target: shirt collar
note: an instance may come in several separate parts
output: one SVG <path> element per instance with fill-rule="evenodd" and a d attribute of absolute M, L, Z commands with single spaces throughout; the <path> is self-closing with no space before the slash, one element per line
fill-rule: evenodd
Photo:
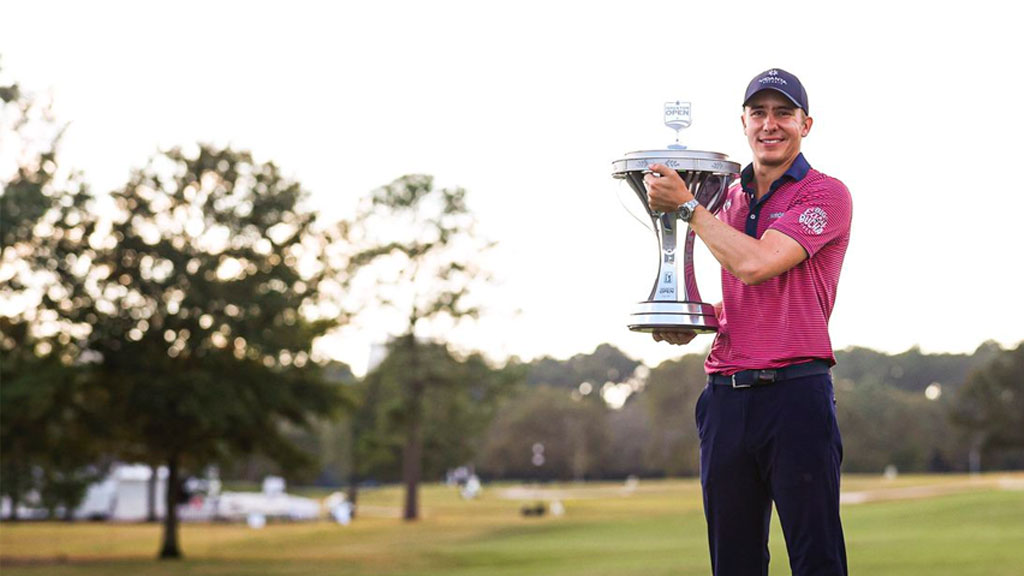
<path fill-rule="evenodd" d="M 811 167 L 801 152 L 800 152 L 786 172 L 771 184 L 769 191 L 762 200 L 762 203 L 773 192 L 787 182 L 792 181 L 800 181 L 806 176 Z M 755 190 L 753 185 L 754 175 L 753 163 L 750 163 L 741 171 L 741 182 L 742 188 L 751 199 L 755 195 Z"/>

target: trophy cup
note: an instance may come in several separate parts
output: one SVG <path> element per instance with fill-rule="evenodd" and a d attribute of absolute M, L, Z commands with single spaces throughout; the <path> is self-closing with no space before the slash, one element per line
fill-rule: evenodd
<path fill-rule="evenodd" d="M 719 326 L 713 305 L 702 301 L 694 278 L 693 257 L 695 232 L 687 226 L 683 251 L 681 275 L 677 258 L 678 212 L 662 213 L 653 211 L 649 205 L 644 179 L 652 164 L 661 164 L 676 170 L 698 202 L 715 215 L 724 203 L 729 183 L 739 174 L 740 164 L 728 160 L 724 153 L 690 150 L 678 143 L 679 132 L 690 125 L 691 119 L 690 103 L 677 101 L 665 103 L 665 124 L 676 131 L 676 142 L 664 150 L 651 150 L 631 152 L 613 163 L 613 177 L 626 181 L 639 198 L 651 219 L 659 243 L 660 255 L 658 274 L 648 300 L 639 303 L 633 308 L 628 325 L 630 330 L 639 332 L 670 331 L 716 332 Z"/>

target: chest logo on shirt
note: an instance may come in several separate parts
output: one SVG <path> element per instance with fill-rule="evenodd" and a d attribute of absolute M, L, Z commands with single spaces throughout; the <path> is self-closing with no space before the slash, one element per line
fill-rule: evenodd
<path fill-rule="evenodd" d="M 778 219 L 784 216 L 786 214 L 783 212 L 773 212 L 768 215 L 769 220 L 770 219 Z"/>
<path fill-rule="evenodd" d="M 822 234 L 827 226 L 828 220 L 826 212 L 822 209 L 818 207 L 813 207 L 804 211 L 799 218 L 799 222 L 806 233 L 817 235 Z"/>

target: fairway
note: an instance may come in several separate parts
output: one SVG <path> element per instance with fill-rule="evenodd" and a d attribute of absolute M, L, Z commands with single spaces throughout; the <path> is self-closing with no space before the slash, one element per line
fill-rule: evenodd
<path fill-rule="evenodd" d="M 455 489 L 435 485 L 423 489 L 424 519 L 408 525 L 397 518 L 401 494 L 398 487 L 367 491 L 361 495 L 361 517 L 347 528 L 323 522 L 304 524 L 272 524 L 261 530 L 226 524 L 185 524 L 181 533 L 185 561 L 156 562 L 160 527 L 148 525 L 29 523 L 0 525 L 0 558 L 4 575 L 263 575 L 500 576 L 710 575 L 699 487 L 695 480 L 641 480 L 634 490 L 613 482 L 531 487 L 489 484 L 477 501 L 461 501 Z M 851 573 L 903 576 L 1018 576 L 1024 572 L 1024 474 L 974 477 L 958 476 L 908 476 L 890 480 L 874 477 L 844 477 L 844 515 Z M 519 507 L 538 498 L 561 500 L 566 514 L 560 517 L 523 518 Z M 772 576 L 789 574 L 781 531 L 773 521 Z"/>

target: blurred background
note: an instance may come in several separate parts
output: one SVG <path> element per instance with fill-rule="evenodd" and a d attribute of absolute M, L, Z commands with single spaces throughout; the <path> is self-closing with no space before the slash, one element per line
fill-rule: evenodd
<path fill-rule="evenodd" d="M 778 66 L 801 76 L 816 124 L 802 149 L 812 166 L 844 181 L 855 198 L 854 228 L 831 324 L 848 505 L 851 510 L 851 567 L 933 574 L 982 562 L 981 575 L 1024 565 L 1021 556 L 1000 557 L 1006 540 L 1023 537 L 1020 469 L 1024 466 L 1024 315 L 1015 222 L 1024 205 L 1021 184 L 1007 174 L 1020 154 L 1024 117 L 1013 112 L 1022 81 L 1008 66 L 1024 47 L 1013 29 L 1020 9 L 1000 4 L 794 4 L 641 2 L 623 6 L 558 3 L 381 2 L 362 5 L 257 2 L 157 3 L 0 2 L 0 234 L 0 493 L 0 565 L 10 571 L 155 570 L 151 557 L 183 558 L 205 573 L 287 573 L 291 564 L 317 557 L 322 573 L 565 573 L 706 573 L 692 406 L 701 389 L 708 335 L 678 349 L 625 329 L 629 306 L 647 296 L 658 263 L 652 234 L 632 218 L 642 209 L 625 184 L 611 178 L 611 162 L 629 151 L 665 148 L 676 136 L 662 121 L 664 101 L 691 101 L 694 123 L 679 137 L 689 148 L 723 152 L 744 166 L 751 160 L 739 123 L 741 92 L 754 74 Z M 720 299 L 719 268 L 700 245 L 696 273 L 705 301 Z M 1000 527 L 971 545 L 941 547 L 955 527 Z M 548 550 L 538 538 L 554 518 L 565 547 Z M 590 549 L 608 541 L 628 552 L 617 565 Z M 289 554 L 270 544 L 293 539 L 312 545 Z M 909 559 L 886 547 L 910 539 Z M 880 526 L 893 526 L 891 538 L 871 539 Z M 217 569 L 223 558 L 253 562 Z"/>

